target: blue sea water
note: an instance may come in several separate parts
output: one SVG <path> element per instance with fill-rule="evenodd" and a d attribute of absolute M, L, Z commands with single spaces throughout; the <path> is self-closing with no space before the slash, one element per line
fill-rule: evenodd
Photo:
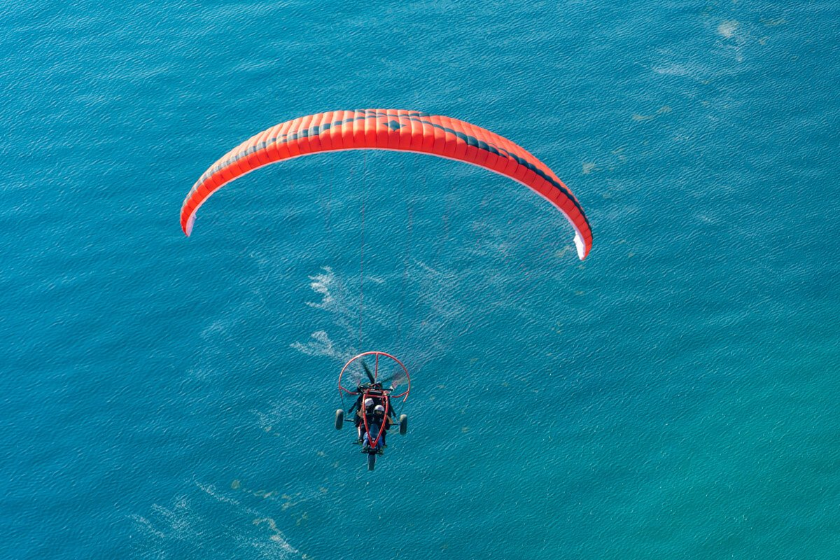
<path fill-rule="evenodd" d="M 840 132 L 840 6 L 835 2 L 480 2 L 23 2 L 11 0 L 0 7 L 2 166 L 0 170 L 0 423 L 2 558 L 716 558 L 835 558 L 840 556 L 840 263 Z M 179 205 L 197 177 L 229 148 L 270 125 L 318 111 L 370 107 L 416 109 L 464 119 L 512 138 L 552 167 L 579 197 L 596 235 L 591 256 L 581 264 L 574 256 L 571 227 L 548 204 L 516 183 L 468 165 L 411 154 L 350 152 L 302 158 L 253 173 L 220 191 L 202 208 L 192 238 L 184 238 L 178 223 Z M 368 348 L 389 351 L 404 359 L 412 372 L 409 435 L 393 437 L 375 472 L 368 472 L 349 431 L 335 432 L 336 378 L 345 358 Z"/>

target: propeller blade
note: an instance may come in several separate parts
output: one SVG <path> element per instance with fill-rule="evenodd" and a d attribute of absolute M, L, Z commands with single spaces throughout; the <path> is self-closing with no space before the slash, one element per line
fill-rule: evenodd
<path fill-rule="evenodd" d="M 366 374 L 371 383 L 375 383 L 376 382 L 372 373 L 366 363 L 362 360 L 361 363 Z"/>
<path fill-rule="evenodd" d="M 404 375 L 402 371 L 397 371 L 392 375 L 380 381 L 383 385 L 383 386 L 389 382 L 396 379 L 400 380 L 404 379 Z"/>

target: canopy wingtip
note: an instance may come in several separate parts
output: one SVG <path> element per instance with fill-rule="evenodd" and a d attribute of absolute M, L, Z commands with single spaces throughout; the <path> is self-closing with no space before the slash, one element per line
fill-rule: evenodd
<path fill-rule="evenodd" d="M 584 261 L 588 255 L 589 251 L 587 247 L 585 242 L 580 234 L 576 232 L 574 239 L 574 241 L 579 259 L 582 261 Z"/>
<path fill-rule="evenodd" d="M 189 218 L 182 228 L 186 236 L 190 238 L 193 228 L 196 214 L 194 212 Z"/>

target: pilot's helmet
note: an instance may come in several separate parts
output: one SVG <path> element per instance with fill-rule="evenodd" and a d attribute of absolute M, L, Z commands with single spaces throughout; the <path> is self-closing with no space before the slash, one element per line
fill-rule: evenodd
<path fill-rule="evenodd" d="M 371 398 L 367 398 L 364 402 L 365 408 L 369 408 L 374 405 L 374 400 Z"/>

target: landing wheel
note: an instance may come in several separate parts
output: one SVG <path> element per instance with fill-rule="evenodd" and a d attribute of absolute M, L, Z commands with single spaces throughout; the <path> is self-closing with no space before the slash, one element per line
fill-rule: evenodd
<path fill-rule="evenodd" d="M 399 431 L 400 435 L 405 435 L 407 432 L 407 420 L 408 420 L 407 416 L 408 415 L 402 414 L 399 419 Z"/>
<path fill-rule="evenodd" d="M 335 414 L 335 428 L 338 430 L 342 429 L 344 418 L 344 413 L 343 409 L 338 409 Z"/>
<path fill-rule="evenodd" d="M 377 454 L 375 453 L 369 453 L 368 456 L 368 469 L 369 471 L 373 471 L 375 466 L 376 458 Z"/>

